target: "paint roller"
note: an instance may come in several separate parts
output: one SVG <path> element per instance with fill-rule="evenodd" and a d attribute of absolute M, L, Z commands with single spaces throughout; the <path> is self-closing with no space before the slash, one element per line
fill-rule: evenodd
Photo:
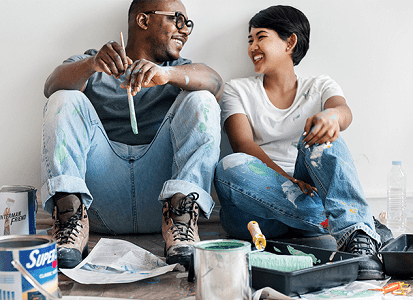
<path fill-rule="evenodd" d="M 280 255 L 268 252 L 256 252 L 251 254 L 250 258 L 251 262 L 251 265 L 255 267 L 259 267 L 279 271 L 286 272 L 290 272 L 303 269 L 308 268 L 313 266 L 313 259 L 309 256 Z"/>
<path fill-rule="evenodd" d="M 288 272 L 308 268 L 313 266 L 313 259 L 309 256 L 281 255 L 274 254 L 269 252 L 263 252 L 266 246 L 266 238 L 262 233 L 258 224 L 256 221 L 250 221 L 248 224 L 248 229 L 253 239 L 253 243 L 254 243 L 257 250 L 251 252 L 251 265 L 257 267 L 265 268 L 279 271 Z"/>

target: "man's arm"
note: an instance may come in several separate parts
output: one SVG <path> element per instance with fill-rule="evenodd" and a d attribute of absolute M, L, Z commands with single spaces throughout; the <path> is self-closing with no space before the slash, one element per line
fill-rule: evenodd
<path fill-rule="evenodd" d="M 190 64 L 166 67 L 162 67 L 149 61 L 143 59 L 134 62 L 127 70 L 125 74 L 125 82 L 121 84 L 123 88 L 130 84 L 132 88 L 132 94 L 135 95 L 143 87 L 151 87 L 157 85 L 171 84 L 185 90 L 208 90 L 215 96 L 218 101 L 221 97 L 223 92 L 223 85 L 221 77 L 211 68 L 203 64 Z"/>
<path fill-rule="evenodd" d="M 102 47 L 97 54 L 72 63 L 64 63 L 58 66 L 50 75 L 47 79 L 44 88 L 44 93 L 47 98 L 51 96 L 55 92 L 62 89 L 84 91 L 87 80 L 96 72 L 104 72 L 109 75 L 117 77 L 117 78 L 125 72 L 125 65 L 132 62 L 126 55 L 123 48 L 117 42 L 109 42 Z"/>
<path fill-rule="evenodd" d="M 68 90 L 75 90 L 84 91 L 86 82 L 95 72 L 92 67 L 93 57 L 89 57 L 75 62 L 68 63 L 64 63 L 60 65 L 50 74 L 45 83 L 44 90 L 44 95 L 48 98 L 56 91 L 65 89 Z"/>
<path fill-rule="evenodd" d="M 169 84 L 179 87 L 186 90 L 207 90 L 211 92 L 216 98 L 218 100 L 220 99 L 223 93 L 223 82 L 221 78 L 218 73 L 211 68 L 203 64 L 192 63 L 194 64 L 183 65 L 177 66 L 170 71 L 172 75 Z"/>

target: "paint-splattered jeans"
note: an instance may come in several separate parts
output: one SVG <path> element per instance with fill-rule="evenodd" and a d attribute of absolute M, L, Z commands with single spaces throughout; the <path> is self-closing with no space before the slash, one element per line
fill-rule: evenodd
<path fill-rule="evenodd" d="M 304 181 L 316 187 L 318 192 L 314 197 L 304 194 L 298 186 L 268 167 L 257 158 L 243 153 L 237 153 L 226 156 L 218 164 L 215 177 L 215 185 L 221 205 L 221 222 L 224 229 L 231 235 L 237 238 L 252 239 L 247 228 L 247 223 L 252 220 L 257 221 L 264 235 L 268 238 L 273 238 L 287 233 L 289 227 L 301 231 L 304 235 L 325 234 L 329 233 L 336 239 L 338 250 L 342 247 L 350 235 L 356 230 L 360 229 L 364 231 L 375 240 L 380 243 L 380 238 L 376 232 L 370 209 L 365 199 L 351 155 L 343 139 L 340 137 L 328 147 L 326 144 L 305 148 L 301 140 L 298 146 L 298 154 L 295 167 L 294 177 Z M 328 232 L 323 226 L 328 216 Z"/>
<path fill-rule="evenodd" d="M 179 94 L 162 123 L 153 141 L 148 145 L 131 146 L 115 142 L 109 140 L 93 106 L 83 93 L 76 91 L 58 91 L 49 98 L 44 110 L 42 154 L 42 182 L 41 195 L 44 209 L 51 214 L 54 207 L 52 196 L 57 192 L 80 193 L 83 201 L 87 208 L 92 231 L 111 234 L 136 233 L 151 233 L 160 231 L 162 220 L 162 201 L 178 192 L 185 194 L 196 191 L 200 195 L 198 203 L 204 216 L 208 218 L 214 206 L 214 202 L 209 194 L 215 169 L 219 158 L 220 134 L 220 109 L 214 96 L 207 91 L 189 92 L 185 91 Z"/>

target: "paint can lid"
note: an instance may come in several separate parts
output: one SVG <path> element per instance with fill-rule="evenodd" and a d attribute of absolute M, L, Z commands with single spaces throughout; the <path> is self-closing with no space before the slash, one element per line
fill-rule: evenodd
<path fill-rule="evenodd" d="M 239 240 L 223 239 L 220 239 L 216 240 L 211 240 L 201 241 L 194 244 L 194 247 L 197 249 L 211 251 L 225 251 L 223 252 L 239 251 L 239 250 L 248 252 L 248 254 L 251 250 L 251 243 L 244 241 Z"/>
<path fill-rule="evenodd" d="M 31 186 L 15 185 L 12 185 L 8 186 L 1 186 L 0 188 L 0 192 L 10 193 L 14 193 L 27 192 L 34 191 L 35 189 L 35 188 Z"/>
<path fill-rule="evenodd" d="M 55 244 L 55 240 L 51 236 L 41 235 L 9 235 L 5 236 L 0 236 L 0 251 L 24 250 L 36 249 L 40 246 L 46 246 L 50 245 Z"/>

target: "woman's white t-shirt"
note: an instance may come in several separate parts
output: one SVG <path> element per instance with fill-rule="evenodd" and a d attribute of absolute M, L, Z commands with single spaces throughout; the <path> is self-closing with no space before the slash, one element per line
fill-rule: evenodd
<path fill-rule="evenodd" d="M 293 175 L 295 163 L 297 156 L 297 144 L 304 131 L 306 119 L 323 110 L 325 102 L 332 96 L 340 96 L 344 97 L 342 90 L 338 84 L 328 76 L 324 75 L 316 77 L 302 78 L 297 76 L 298 85 L 296 95 L 292 105 L 286 109 L 279 109 L 272 104 L 267 96 L 263 84 L 263 75 L 257 75 L 252 77 L 235 79 L 231 80 L 225 84 L 224 93 L 220 101 L 222 121 L 222 126 L 226 119 L 232 115 L 240 113 L 246 115 L 252 128 L 254 140 L 276 164 L 289 174 Z"/>

